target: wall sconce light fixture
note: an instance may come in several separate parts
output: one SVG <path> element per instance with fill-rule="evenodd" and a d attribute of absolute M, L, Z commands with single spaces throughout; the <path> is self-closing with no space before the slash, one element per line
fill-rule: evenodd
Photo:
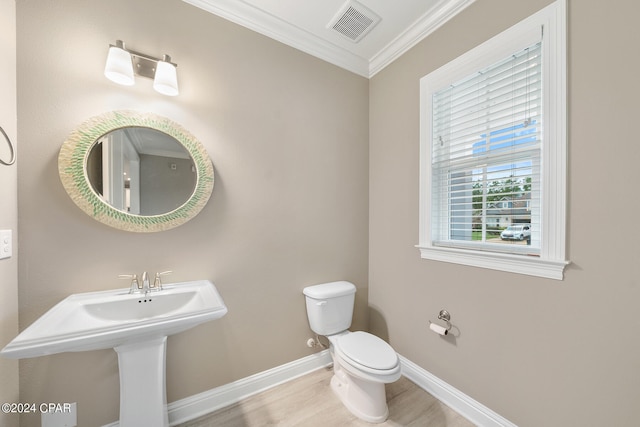
<path fill-rule="evenodd" d="M 134 75 L 150 78 L 154 80 L 153 86 L 155 90 L 165 95 L 174 96 L 179 94 L 177 79 L 177 64 L 172 63 L 169 55 L 164 55 L 161 59 L 128 49 L 126 49 L 123 41 L 117 40 L 115 45 L 110 45 L 104 73 L 106 77 L 118 84 L 125 85 L 133 85 L 135 82 Z"/>

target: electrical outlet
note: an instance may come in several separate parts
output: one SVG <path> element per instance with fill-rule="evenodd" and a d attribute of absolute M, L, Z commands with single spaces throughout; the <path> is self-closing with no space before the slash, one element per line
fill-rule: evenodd
<path fill-rule="evenodd" d="M 0 259 L 10 258 L 12 255 L 12 230 L 0 230 Z"/>
<path fill-rule="evenodd" d="M 57 403 L 41 404 L 39 408 L 41 412 L 41 427 L 77 427 L 77 402 L 72 403 Z"/>

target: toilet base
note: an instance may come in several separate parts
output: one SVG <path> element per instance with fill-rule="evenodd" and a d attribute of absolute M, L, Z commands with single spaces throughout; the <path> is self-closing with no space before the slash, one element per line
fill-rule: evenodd
<path fill-rule="evenodd" d="M 334 374 L 331 380 L 331 388 L 348 410 L 358 418 L 371 423 L 383 423 L 388 417 L 389 413 L 386 400 L 385 383 L 372 382 L 353 377 L 344 371 L 339 364 L 334 363 Z"/>

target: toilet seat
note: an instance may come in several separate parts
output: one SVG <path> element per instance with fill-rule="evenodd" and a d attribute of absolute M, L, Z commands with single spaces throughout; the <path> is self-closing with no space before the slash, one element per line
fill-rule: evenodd
<path fill-rule="evenodd" d="M 399 370 L 399 360 L 397 354 L 390 345 L 383 340 L 376 336 L 362 331 L 357 331 L 340 336 L 336 343 L 336 350 L 343 360 L 355 367 L 369 373 L 379 375 L 392 374 Z"/>

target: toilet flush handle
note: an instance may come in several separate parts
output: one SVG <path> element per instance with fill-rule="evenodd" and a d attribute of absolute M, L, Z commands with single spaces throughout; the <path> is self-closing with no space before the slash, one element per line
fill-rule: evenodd
<path fill-rule="evenodd" d="M 318 306 L 323 306 L 327 304 L 327 301 L 320 301 L 315 304 Z"/>

